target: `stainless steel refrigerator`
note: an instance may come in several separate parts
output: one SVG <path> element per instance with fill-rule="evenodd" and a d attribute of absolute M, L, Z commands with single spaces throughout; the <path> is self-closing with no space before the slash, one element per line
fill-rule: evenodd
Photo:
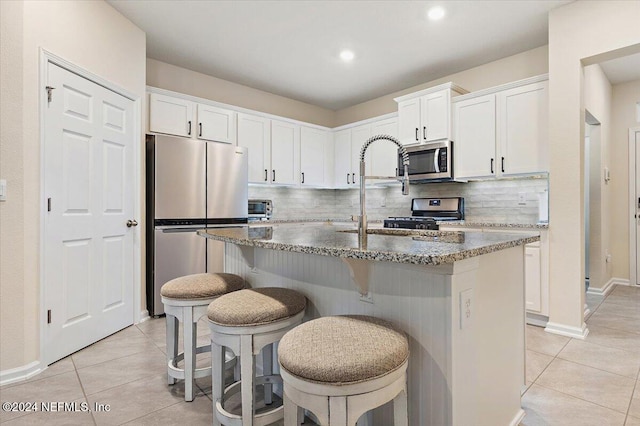
<path fill-rule="evenodd" d="M 146 140 L 146 270 L 147 308 L 151 316 L 164 314 L 160 293 L 161 286 L 171 279 L 188 274 L 223 271 L 223 243 L 206 239 L 196 234 L 197 230 L 209 227 L 238 226 L 248 222 L 248 157 L 246 149 L 229 144 L 157 135 L 147 135 Z"/>

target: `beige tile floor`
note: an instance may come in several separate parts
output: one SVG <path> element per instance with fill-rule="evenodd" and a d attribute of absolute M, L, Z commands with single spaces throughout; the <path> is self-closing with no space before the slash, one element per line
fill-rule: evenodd
<path fill-rule="evenodd" d="M 10 425 L 114 425 L 118 424 L 141 425 L 206 425 L 212 422 L 210 391 L 210 379 L 199 379 L 196 400 L 191 403 L 184 402 L 184 388 L 182 384 L 167 387 L 165 368 L 165 320 L 151 320 L 123 330 L 54 364 L 39 375 L 27 381 L 0 387 L 0 401 L 51 401 L 109 404 L 110 412 L 11 413 L 0 411 L 0 423 Z M 592 314 L 587 321 L 590 331 L 585 341 L 545 333 L 542 328 L 527 326 L 527 389 L 521 401 L 527 414 L 521 426 L 563 426 L 640 425 L 640 387 L 638 383 L 640 367 L 640 288 L 616 287 L 606 299 L 589 296 L 588 301 Z M 198 323 L 198 344 L 207 344 L 209 332 L 205 322 Z M 208 362 L 206 358 L 199 363 Z"/>
<path fill-rule="evenodd" d="M 527 355 L 526 370 L 527 390 L 522 399 L 522 404 L 526 414 L 521 426 L 541 426 L 552 425 L 569 426 L 640 425 L 640 387 L 638 383 L 640 368 L 640 289 L 618 286 L 605 298 L 589 295 L 587 300 L 591 313 L 587 321 L 590 332 L 585 341 L 545 333 L 542 328 L 527 326 Z"/>

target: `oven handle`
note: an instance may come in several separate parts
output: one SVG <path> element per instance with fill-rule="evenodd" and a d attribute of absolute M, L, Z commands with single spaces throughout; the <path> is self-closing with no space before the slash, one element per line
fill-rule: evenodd
<path fill-rule="evenodd" d="M 434 159 L 434 167 L 435 173 L 440 173 L 439 162 L 439 158 L 440 148 L 436 148 L 435 150 Z"/>

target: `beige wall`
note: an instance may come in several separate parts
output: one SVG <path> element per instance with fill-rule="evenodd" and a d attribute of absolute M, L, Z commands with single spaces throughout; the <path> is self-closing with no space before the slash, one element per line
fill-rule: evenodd
<path fill-rule="evenodd" d="M 329 127 L 333 127 L 335 112 L 331 110 L 291 99 L 231 82 L 152 59 L 147 59 L 147 85 L 225 103 L 232 105 Z"/>
<path fill-rule="evenodd" d="M 146 42 L 144 33 L 106 3 L 101 1 L 21 1 L 17 2 L 1 2 L 3 51 L 2 64 L 11 63 L 22 70 L 22 83 L 17 75 L 10 75 L 7 80 L 23 86 L 22 94 L 5 97 L 5 81 L 2 82 L 2 173 L 10 182 L 8 201 L 2 204 L 0 228 L 2 255 L 2 268 L 0 285 L 2 320 L 0 327 L 0 371 L 22 366 L 39 359 L 40 247 L 40 177 L 39 90 L 40 47 L 111 82 L 144 99 Z M 5 62 L 5 37 L 23 44 L 23 52 L 6 51 L 11 61 Z M 5 129 L 7 111 L 19 117 Z"/>
<path fill-rule="evenodd" d="M 537 48 L 450 75 L 380 97 L 336 112 L 335 125 L 338 126 L 388 113 L 397 112 L 397 104 L 392 98 L 451 81 L 469 91 L 475 91 L 546 73 L 548 72 L 548 46 L 542 46 Z"/>
<path fill-rule="evenodd" d="M 584 98 L 585 108 L 601 123 L 592 131 L 590 156 L 592 160 L 590 170 L 590 262 L 590 290 L 603 289 L 611 277 L 611 265 L 605 262 L 606 256 L 610 249 L 610 225 L 609 218 L 611 207 L 610 201 L 611 197 L 610 184 L 605 183 L 603 177 L 603 170 L 608 164 L 610 145 L 612 87 L 602 69 L 597 63 L 584 68 Z"/>
<path fill-rule="evenodd" d="M 629 150 L 628 133 L 629 128 L 640 126 L 640 122 L 636 114 L 637 103 L 640 102 L 640 79 L 631 82 L 614 85 L 612 93 L 612 122 L 609 165 L 611 172 L 611 203 L 612 207 L 610 212 L 611 244 L 612 263 L 613 267 L 612 275 L 616 278 L 629 279 L 629 239 L 631 234 L 629 228 L 629 178 L 628 155 Z"/>
<path fill-rule="evenodd" d="M 23 173 L 24 154 L 22 133 L 23 121 L 21 106 L 23 85 L 22 68 L 23 43 L 22 36 L 22 26 L 23 2 L 0 1 L 0 81 L 0 178 L 8 180 L 8 201 L 0 202 L 0 370 L 11 367 L 16 367 L 25 363 L 25 345 L 24 338 L 26 323 L 25 311 L 24 258 L 24 201 L 22 196 L 24 184 Z"/>
<path fill-rule="evenodd" d="M 602 61 L 609 52 L 624 49 L 626 55 L 635 50 L 640 51 L 640 28 L 637 24 L 637 18 L 640 14 L 640 1 L 578 1 L 550 11 L 549 20 L 550 125 L 549 133 L 551 162 L 550 177 L 550 320 L 547 330 L 577 335 L 584 333 L 586 327 L 583 320 L 584 292 L 583 150 L 585 100 L 583 94 L 584 74 L 582 62 L 595 63 Z"/>

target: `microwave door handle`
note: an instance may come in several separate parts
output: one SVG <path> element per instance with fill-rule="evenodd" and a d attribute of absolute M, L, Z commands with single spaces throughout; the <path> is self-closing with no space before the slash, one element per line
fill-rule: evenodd
<path fill-rule="evenodd" d="M 435 150 L 434 159 L 434 167 L 435 173 L 440 173 L 439 162 L 439 156 L 440 148 L 436 148 Z"/>

